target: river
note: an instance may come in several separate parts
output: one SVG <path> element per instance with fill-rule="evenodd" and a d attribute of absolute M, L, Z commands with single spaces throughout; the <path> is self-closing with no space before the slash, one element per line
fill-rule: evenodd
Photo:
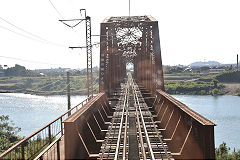
<path fill-rule="evenodd" d="M 210 120 L 216 124 L 215 129 L 215 146 L 217 147 L 224 141 L 233 151 L 233 148 L 240 149 L 240 135 L 239 137 L 240 131 L 240 97 L 236 96 L 227 95 L 219 96 L 212 96 L 206 95 L 202 96 L 196 95 L 174 95 L 172 96 L 184 103 L 189 107 L 195 111 L 199 113 Z"/>
<path fill-rule="evenodd" d="M 22 129 L 19 134 L 21 136 L 27 136 L 36 131 L 48 123 L 56 118 L 67 110 L 67 100 L 66 96 L 39 96 L 26 94 L 16 93 L 0 93 L 0 115 L 9 115 L 14 124 Z M 215 146 L 217 147 L 224 141 L 233 150 L 234 147 L 240 150 L 240 135 L 239 137 L 240 129 L 240 97 L 227 95 L 223 96 L 208 96 L 186 95 L 174 95 L 172 96 L 181 101 L 205 117 L 209 119 L 217 125 L 215 128 Z M 77 104 L 86 98 L 86 96 L 72 96 L 71 99 L 72 106 Z"/>
<path fill-rule="evenodd" d="M 0 93 L 0 115 L 9 115 L 10 119 L 14 122 L 15 126 L 19 127 L 22 129 L 19 133 L 20 136 L 27 136 L 36 131 L 53 120 L 54 120 L 62 114 L 67 111 L 67 97 L 65 96 L 40 96 L 27 94 L 17 93 Z M 73 106 L 81 102 L 88 97 L 84 96 L 72 96 L 71 98 L 71 102 L 72 106 Z"/>

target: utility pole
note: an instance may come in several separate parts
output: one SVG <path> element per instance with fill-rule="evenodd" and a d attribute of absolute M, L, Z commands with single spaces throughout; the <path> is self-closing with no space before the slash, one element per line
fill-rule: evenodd
<path fill-rule="evenodd" d="M 82 48 L 86 48 L 87 60 L 87 83 L 88 97 L 92 97 L 93 95 L 93 84 L 92 67 L 92 50 L 91 33 L 91 19 L 90 17 L 86 15 L 86 9 L 80 9 L 80 15 L 84 10 L 84 18 L 80 19 L 76 19 L 62 20 L 58 20 L 60 21 L 69 27 L 73 28 L 77 26 L 83 21 L 85 21 L 86 29 L 86 46 L 82 47 L 68 47 L 71 49 Z M 75 21 L 78 23 L 72 26 L 66 23 L 70 21 Z"/>
<path fill-rule="evenodd" d="M 68 106 L 68 110 L 71 109 L 71 105 L 70 94 L 70 74 L 71 73 L 67 72 L 67 94 Z M 71 114 L 71 112 L 69 112 L 68 115 L 69 117 Z"/>
<path fill-rule="evenodd" d="M 129 16 L 130 18 L 130 13 L 131 5 L 131 1 L 129 0 Z"/>
<path fill-rule="evenodd" d="M 238 53 L 237 56 L 237 71 L 238 69 L 238 61 L 239 63 L 238 58 Z"/>

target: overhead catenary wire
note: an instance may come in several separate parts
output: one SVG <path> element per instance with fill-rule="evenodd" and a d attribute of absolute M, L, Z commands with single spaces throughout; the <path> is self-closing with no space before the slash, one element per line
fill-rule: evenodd
<path fill-rule="evenodd" d="M 65 45 L 53 42 L 52 42 L 41 37 L 26 30 L 12 23 L 1 17 L 0 18 L 1 20 L 14 27 L 22 32 L 23 32 L 28 35 L 25 35 L 23 34 L 12 30 L 6 27 L 2 26 L 0 26 L 0 28 L 7 30 L 18 35 L 32 40 L 43 43 L 54 45 L 60 47 L 68 48 L 67 47 L 66 45 Z"/>
<path fill-rule="evenodd" d="M 46 41 L 46 40 L 39 36 L 30 32 L 25 30 L 25 29 L 19 27 L 12 23 L 1 17 L 0 18 L 0 19 L 12 26 L 18 29 L 18 30 L 22 30 L 21 31 L 26 33 L 32 36 L 42 40 L 45 41 Z"/>
<path fill-rule="evenodd" d="M 52 2 L 51 0 L 49 0 L 49 1 L 52 6 L 62 19 L 64 19 L 62 15 Z"/>
<path fill-rule="evenodd" d="M 115 38 L 112 38 L 108 40 L 100 42 L 96 42 L 91 45 L 91 47 L 100 45 L 101 44 L 114 40 L 119 38 L 115 37 Z M 79 48 L 79 49 L 88 48 L 85 46 L 81 46 L 79 47 L 69 47 L 70 49 Z M 113 35 L 109 35 L 112 36 L 113 37 Z"/>
<path fill-rule="evenodd" d="M 0 25 L 0 28 L 7 30 L 8 30 L 8 31 L 23 37 L 29 39 L 34 40 L 32 41 L 42 42 L 44 41 L 41 41 L 32 37 L 28 36 L 25 35 L 12 30 Z"/>
<path fill-rule="evenodd" d="M 58 65 L 58 66 L 63 64 L 56 64 L 44 62 L 34 61 L 24 59 L 11 57 L 7 56 L 1 56 L 0 54 L 0 58 L 4 58 L 9 59 L 21 61 L 32 63 L 42 64 L 51 65 Z"/>
<path fill-rule="evenodd" d="M 83 21 L 84 20 L 78 20 L 80 21 L 73 25 L 70 25 L 65 22 L 61 20 L 58 20 L 69 27 L 73 29 L 75 27 Z"/>

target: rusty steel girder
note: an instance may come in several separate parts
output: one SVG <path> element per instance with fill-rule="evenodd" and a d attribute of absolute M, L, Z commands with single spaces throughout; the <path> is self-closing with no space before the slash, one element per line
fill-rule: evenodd
<path fill-rule="evenodd" d="M 165 141 L 167 142 L 168 146 L 171 151 L 172 155 L 176 159 L 215 159 L 214 136 L 214 128 L 215 124 L 202 116 L 171 96 L 165 92 L 161 90 L 157 90 L 156 95 L 157 96 L 153 104 L 154 109 L 156 114 L 156 118 L 159 122 L 159 125 L 162 131 L 163 136 Z"/>
<path fill-rule="evenodd" d="M 101 24 L 100 51 L 100 62 L 99 85 L 99 91 L 107 93 L 109 96 L 117 88 L 126 75 L 126 65 L 130 63 L 134 66 L 134 78 L 152 93 L 155 94 L 156 89 L 160 89 L 164 90 L 164 80 L 163 75 L 161 55 L 159 35 L 158 22 L 153 17 L 149 16 L 133 16 L 129 17 L 114 17 L 106 18 Z"/>
<path fill-rule="evenodd" d="M 64 121 L 64 151 L 65 159 L 82 159 L 97 158 L 98 156 L 101 145 L 105 136 L 105 130 L 107 129 L 106 122 L 109 121 L 109 116 L 111 116 L 111 109 L 108 102 L 107 97 L 105 93 L 99 93 L 75 113 L 69 117 Z"/>

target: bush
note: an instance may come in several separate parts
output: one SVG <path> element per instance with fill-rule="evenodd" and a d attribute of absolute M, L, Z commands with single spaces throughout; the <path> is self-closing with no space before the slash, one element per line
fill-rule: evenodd
<path fill-rule="evenodd" d="M 215 88 L 209 92 L 211 93 L 209 94 L 213 95 L 217 95 L 221 92 L 216 88 Z"/>
<path fill-rule="evenodd" d="M 15 144 L 19 141 L 22 139 L 16 134 L 21 130 L 19 127 L 14 127 L 14 124 L 9 120 L 9 116 L 5 116 L 3 115 L 1 116 L 0 117 L 0 154 Z"/>
<path fill-rule="evenodd" d="M 212 77 L 203 77 L 205 78 L 200 78 L 194 81 L 176 81 L 168 82 L 165 84 L 165 88 L 168 93 L 173 94 L 192 94 L 203 95 L 210 94 L 212 95 L 223 94 L 222 88 L 223 89 L 224 88 L 223 84 L 222 84 L 217 80 Z"/>
<path fill-rule="evenodd" d="M 223 82 L 240 82 L 240 71 L 229 71 L 227 72 L 221 73 L 215 76 L 217 77 L 215 77 L 218 81 Z"/>
<path fill-rule="evenodd" d="M 201 95 L 205 95 L 206 93 L 206 91 L 204 90 L 202 90 L 198 93 Z"/>

